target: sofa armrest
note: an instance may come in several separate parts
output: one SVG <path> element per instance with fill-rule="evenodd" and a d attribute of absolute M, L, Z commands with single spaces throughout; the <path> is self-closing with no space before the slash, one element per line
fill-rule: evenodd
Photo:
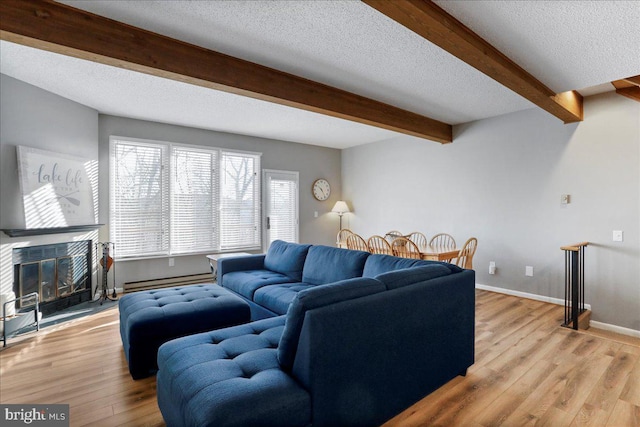
<path fill-rule="evenodd" d="M 307 311 L 301 333 L 292 374 L 312 395 L 313 426 L 334 425 L 380 425 L 458 375 L 464 374 L 474 360 L 475 306 L 475 272 L 468 270 L 460 273 L 421 282 L 408 286 Z"/>
<path fill-rule="evenodd" d="M 227 273 L 238 271 L 259 270 L 264 269 L 265 254 L 223 258 L 218 260 L 217 265 L 217 270 L 218 284 L 224 287 L 223 281 L 224 275 Z"/>

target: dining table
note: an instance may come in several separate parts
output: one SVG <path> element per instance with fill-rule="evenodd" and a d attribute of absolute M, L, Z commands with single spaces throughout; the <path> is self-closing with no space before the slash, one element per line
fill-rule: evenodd
<path fill-rule="evenodd" d="M 459 248 L 433 246 L 427 245 L 429 246 L 420 246 L 419 249 L 423 260 L 444 261 L 449 261 L 459 256 Z"/>

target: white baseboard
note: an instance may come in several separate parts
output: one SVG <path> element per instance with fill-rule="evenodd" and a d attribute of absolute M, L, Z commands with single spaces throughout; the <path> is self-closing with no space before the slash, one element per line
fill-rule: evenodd
<path fill-rule="evenodd" d="M 558 305 L 564 305 L 564 300 L 562 299 L 545 296 L 518 291 L 502 288 L 494 287 L 476 283 L 476 288 L 493 292 L 505 294 L 534 300 L 551 303 Z M 585 304 L 585 309 L 591 310 L 590 304 Z"/>
<path fill-rule="evenodd" d="M 594 328 L 612 332 L 633 337 L 640 338 L 640 331 L 609 324 L 599 322 L 591 320 L 589 325 Z"/>
<path fill-rule="evenodd" d="M 564 300 L 556 298 L 507 289 L 484 285 L 482 284 L 476 283 L 476 288 L 479 289 L 499 293 L 551 303 L 558 305 L 564 305 Z M 591 320 L 589 326 L 599 329 L 617 333 L 624 335 L 640 338 L 640 331 L 595 321 Z M 586 309 L 591 310 L 590 304 L 585 304 Z"/>

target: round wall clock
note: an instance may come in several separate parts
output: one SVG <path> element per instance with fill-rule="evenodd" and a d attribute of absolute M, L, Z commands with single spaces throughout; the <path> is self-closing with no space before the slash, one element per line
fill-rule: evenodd
<path fill-rule="evenodd" d="M 315 198 L 320 201 L 326 201 L 329 197 L 331 192 L 331 188 L 329 182 L 325 179 L 317 179 L 313 184 L 312 189 L 312 193 Z"/>

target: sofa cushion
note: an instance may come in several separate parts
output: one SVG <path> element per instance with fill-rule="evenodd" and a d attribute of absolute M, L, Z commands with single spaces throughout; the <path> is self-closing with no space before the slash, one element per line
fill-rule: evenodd
<path fill-rule="evenodd" d="M 284 315 L 235 327 L 195 335 L 171 341 L 160 348 L 158 355 L 159 372 L 157 379 L 158 404 L 167 425 L 218 426 L 245 426 L 250 425 L 273 426 L 309 425 L 311 421 L 309 395 L 295 380 L 280 369 L 276 349 L 284 327 Z"/>
<path fill-rule="evenodd" d="M 387 289 L 390 290 L 399 288 L 439 277 L 446 276 L 452 274 L 450 269 L 445 265 L 438 263 L 428 265 L 415 267 L 392 271 L 387 272 L 376 276 L 376 279 L 384 283 Z"/>
<path fill-rule="evenodd" d="M 239 294 L 253 301 L 255 291 L 260 288 L 268 285 L 292 282 L 290 278 L 284 274 L 268 270 L 249 270 L 247 271 L 235 271 L 224 275 L 224 287 L 230 289 Z"/>
<path fill-rule="evenodd" d="M 255 292 L 253 301 L 258 304 L 278 314 L 286 314 L 291 302 L 299 292 L 314 286 L 306 283 L 290 283 L 286 284 L 279 284 L 262 287 Z"/>
<path fill-rule="evenodd" d="M 351 250 L 319 245 L 311 247 L 308 252 L 303 271 L 302 281 L 314 285 L 326 284 L 361 276 L 367 258 L 370 254 L 367 252 Z"/>
<path fill-rule="evenodd" d="M 302 272 L 308 250 L 312 245 L 283 242 L 282 240 L 275 240 L 269 247 L 264 261 L 264 265 L 266 269 L 286 275 L 293 281 L 300 281 L 302 278 Z"/>
<path fill-rule="evenodd" d="M 428 265 L 434 262 L 415 259 L 404 258 L 388 255 L 375 254 L 368 257 L 363 270 L 363 277 L 375 277 L 380 274 L 391 271 L 408 268 L 420 265 Z"/>
<path fill-rule="evenodd" d="M 315 286 L 298 292 L 288 309 L 285 326 L 278 348 L 278 359 L 282 368 L 288 371 L 292 369 L 300 335 L 306 312 L 313 309 L 326 306 L 343 301 L 346 301 L 385 291 L 385 285 L 377 280 L 369 278 L 355 278 L 321 286 Z"/>

